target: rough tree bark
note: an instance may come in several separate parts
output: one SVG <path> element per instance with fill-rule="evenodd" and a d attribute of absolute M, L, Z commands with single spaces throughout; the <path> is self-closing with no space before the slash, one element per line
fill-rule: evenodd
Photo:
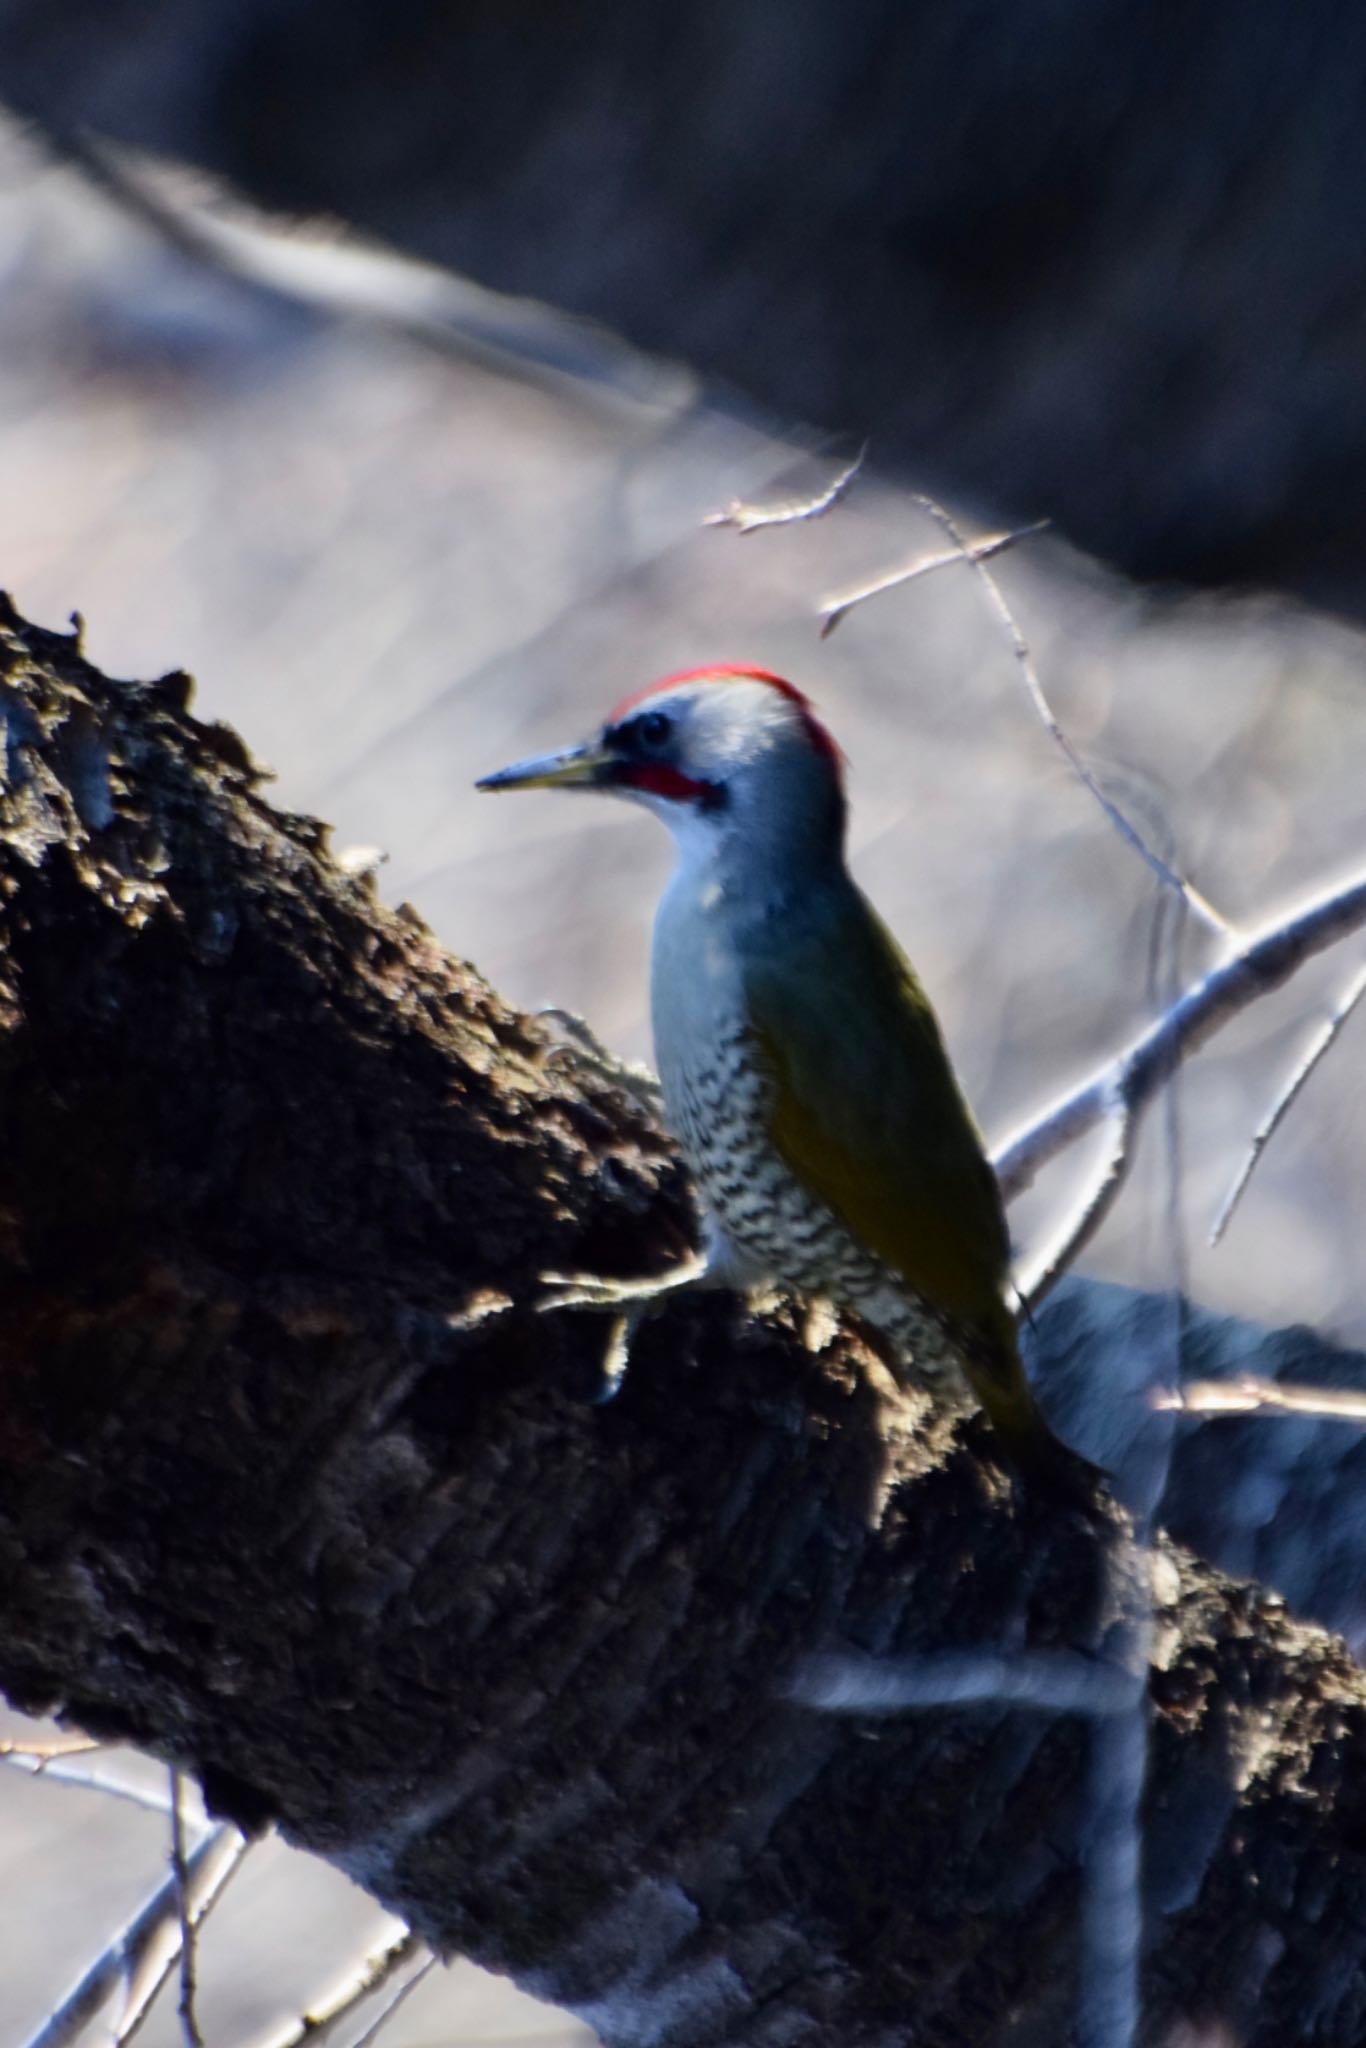
<path fill-rule="evenodd" d="M 1089 1843 L 1079 1722 L 995 1705 L 879 1721 L 824 1718 L 784 1697 L 796 1657 L 844 1640 L 872 1650 L 1068 1643 L 1102 1657 L 1109 1614 L 1095 1532 L 1079 1519 L 1029 1516 L 984 1457 L 977 1423 L 929 1425 L 842 1330 L 819 1335 L 790 1307 L 751 1317 L 730 1301 L 680 1306 L 651 1331 L 616 1402 L 589 1402 L 600 1323 L 530 1310 L 542 1269 L 643 1271 L 676 1255 L 692 1227 L 686 1188 L 668 1143 L 611 1078 L 552 1059 L 543 1032 L 331 861 L 324 827 L 270 810 L 240 741 L 189 716 L 187 678 L 117 685 L 7 609 L 0 624 L 5 775 L 0 820 L 0 1684 L 17 1703 L 132 1739 L 197 1771 L 217 1808 L 329 1856 L 429 1938 L 580 2012 L 613 2043 L 1057 2043 L 1072 2025 L 1080 1858 Z M 1366 1682 L 1332 1639 L 1288 1622 L 1275 1603 L 1171 1552 L 1159 1622 L 1146 1828 L 1145 2035 L 1164 2041 L 1178 2016 L 1220 2016 L 1248 2043 L 1359 2039 L 1366 2008 Z"/>

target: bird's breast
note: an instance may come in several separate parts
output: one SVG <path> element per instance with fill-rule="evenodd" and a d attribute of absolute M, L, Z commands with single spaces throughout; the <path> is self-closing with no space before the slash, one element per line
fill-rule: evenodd
<path fill-rule="evenodd" d="M 701 905 L 668 907 L 667 899 L 656 928 L 652 981 L 653 1026 L 667 1121 L 684 1150 L 707 1211 L 746 1263 L 794 1289 L 832 1294 L 849 1302 L 886 1282 L 882 1270 L 833 1213 L 796 1176 L 776 1148 L 772 1134 L 772 1084 L 746 1010 L 741 961 Z"/>
<path fill-rule="evenodd" d="M 652 1020 L 667 1123 L 683 1148 L 707 1212 L 746 1266 L 800 1292 L 823 1294 L 862 1313 L 902 1351 L 932 1356 L 943 1347 L 929 1342 L 943 1320 L 906 1288 L 787 1163 L 773 1139 L 773 1082 L 746 1009 L 742 955 L 729 941 L 726 922 L 703 890 L 675 890 L 665 897 L 656 921 L 652 969 Z"/>

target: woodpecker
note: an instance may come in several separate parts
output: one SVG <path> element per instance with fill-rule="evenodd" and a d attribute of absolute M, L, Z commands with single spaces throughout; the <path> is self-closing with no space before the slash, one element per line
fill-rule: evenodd
<path fill-rule="evenodd" d="M 869 1323 L 921 1381 L 943 1374 L 946 1343 L 1020 1473 L 1075 1497 L 1090 1492 L 1091 1470 L 1053 1438 L 1034 1401 L 1020 1359 L 1010 1295 L 1009 1246 L 1000 1193 L 926 996 L 898 945 L 848 873 L 843 755 L 801 690 L 767 670 L 722 666 L 674 674 L 623 699 L 588 743 L 515 764 L 481 780 L 481 790 L 588 789 L 626 798 L 651 810 L 671 829 L 678 857 L 654 922 L 651 987 L 653 1033 L 666 1116 L 698 1184 L 705 1218 L 705 1258 L 681 1280 L 746 1290 L 768 1282 L 827 1298 Z M 623 1306 L 623 1330 L 668 1298 L 676 1280 L 632 1290 L 604 1285 L 571 1298 Z"/>

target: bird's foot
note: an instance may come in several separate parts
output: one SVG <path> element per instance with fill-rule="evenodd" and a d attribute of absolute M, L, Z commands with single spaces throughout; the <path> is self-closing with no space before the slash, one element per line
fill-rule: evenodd
<path fill-rule="evenodd" d="M 698 1258 L 657 1279 L 625 1283 L 593 1276 L 572 1276 L 549 1273 L 540 1275 L 544 1293 L 536 1305 L 537 1313 L 584 1307 L 612 1314 L 601 1364 L 601 1385 L 593 1404 L 604 1405 L 618 1394 L 629 1365 L 631 1346 L 641 1325 L 669 1304 L 680 1290 L 697 1285 L 707 1273 L 706 1259 Z"/>

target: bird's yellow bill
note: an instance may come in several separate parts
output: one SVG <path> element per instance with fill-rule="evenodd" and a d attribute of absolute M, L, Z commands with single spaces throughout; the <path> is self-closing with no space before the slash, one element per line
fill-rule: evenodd
<path fill-rule="evenodd" d="M 615 757 L 599 743 L 594 741 L 562 752 L 538 756 L 512 765 L 480 779 L 475 786 L 480 790 L 493 791 L 538 788 L 594 786 L 601 781 L 606 770 L 614 764 Z"/>

